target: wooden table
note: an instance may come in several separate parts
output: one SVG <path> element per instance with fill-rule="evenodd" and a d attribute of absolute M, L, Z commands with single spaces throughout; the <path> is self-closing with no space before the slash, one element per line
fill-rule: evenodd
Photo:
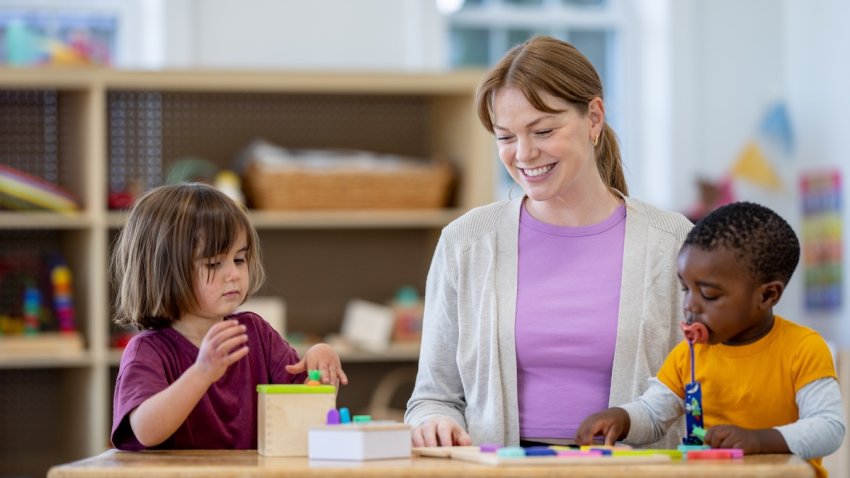
<path fill-rule="evenodd" d="M 693 477 L 700 478 L 769 477 L 786 478 L 815 476 L 813 468 L 796 455 L 748 455 L 742 460 L 706 461 L 674 461 L 663 464 L 629 464 L 549 466 L 517 466 L 497 467 L 440 458 L 413 457 L 409 459 L 360 462 L 312 462 L 305 458 L 267 458 L 252 450 L 194 450 L 127 452 L 111 450 L 100 455 L 51 468 L 47 478 L 118 477 L 127 478 L 194 477 L 232 478 L 237 477 L 337 477 L 353 478 L 364 477 L 465 477 L 603 477 Z"/>

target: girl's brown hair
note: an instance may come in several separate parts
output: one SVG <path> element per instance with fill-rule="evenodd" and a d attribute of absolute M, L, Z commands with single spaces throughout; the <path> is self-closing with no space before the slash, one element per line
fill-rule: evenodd
<path fill-rule="evenodd" d="M 542 112 L 559 113 L 542 100 L 539 93 L 544 92 L 571 102 L 582 114 L 587 114 L 589 102 L 598 97 L 603 99 L 603 86 L 598 74 L 588 59 L 569 43 L 547 36 L 535 36 L 524 43 L 514 47 L 483 77 L 476 91 L 476 103 L 479 119 L 489 132 L 494 133 L 492 100 L 497 90 L 506 87 L 514 87 L 522 91 L 531 105 Z M 601 177 L 608 187 L 615 189 L 624 195 L 628 194 L 617 137 L 613 130 L 605 123 L 595 150 L 597 167 Z"/>
<path fill-rule="evenodd" d="M 226 253 L 235 245 L 240 233 L 244 231 L 247 237 L 246 263 L 249 275 L 249 292 L 246 297 L 258 290 L 265 278 L 257 234 L 246 214 L 237 203 L 214 187 L 197 183 L 183 183 L 155 188 L 138 199 L 131 211 L 127 223 L 117 237 L 111 257 L 111 279 L 116 293 L 114 301 L 115 322 L 122 326 L 134 326 L 140 329 L 153 329 L 167 326 L 185 314 L 197 310 L 198 304 L 194 291 L 194 282 L 198 276 L 195 261 L 200 258 L 210 258 Z"/>

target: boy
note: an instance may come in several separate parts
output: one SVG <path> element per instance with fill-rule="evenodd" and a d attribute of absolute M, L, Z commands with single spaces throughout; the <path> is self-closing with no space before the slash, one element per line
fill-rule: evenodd
<path fill-rule="evenodd" d="M 837 450 L 841 444 L 845 430 L 840 393 L 830 352 L 822 338 L 814 331 L 774 315 L 773 307 L 779 300 L 799 260 L 800 248 L 797 238 L 790 226 L 772 210 L 754 203 L 740 202 L 721 207 L 698 222 L 686 237 L 678 257 L 678 275 L 684 294 L 683 306 L 688 328 L 695 326 L 703 329 L 704 343 L 694 344 L 696 382 L 701 382 L 706 444 L 716 448 L 741 448 L 746 453 L 795 453 L 811 462 L 820 476 L 826 476 L 820 458 Z M 595 435 L 604 435 L 606 444 L 620 440 L 637 445 L 657 441 L 672 423 L 684 413 L 684 388 L 691 380 L 689 345 L 686 340 L 674 348 L 644 394 L 635 401 L 591 415 L 582 422 L 577 432 L 577 442 L 590 445 Z"/>

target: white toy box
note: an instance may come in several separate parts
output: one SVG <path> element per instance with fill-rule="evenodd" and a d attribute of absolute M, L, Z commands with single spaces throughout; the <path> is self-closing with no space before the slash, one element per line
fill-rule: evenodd
<path fill-rule="evenodd" d="M 409 458 L 411 454 L 411 425 L 390 421 L 376 421 L 374 422 L 331 424 L 311 427 L 309 431 L 309 450 L 308 455 L 311 460 L 371 460 Z"/>
<path fill-rule="evenodd" d="M 310 427 L 325 423 L 327 411 L 336 407 L 336 387 L 331 385 L 263 384 L 257 386 L 258 396 L 258 451 L 260 455 L 277 457 L 292 456 L 308 456 L 307 440 Z"/>

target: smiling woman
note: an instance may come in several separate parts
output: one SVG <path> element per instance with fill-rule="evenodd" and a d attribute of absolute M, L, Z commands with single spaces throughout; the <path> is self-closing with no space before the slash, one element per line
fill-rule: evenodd
<path fill-rule="evenodd" d="M 580 420 L 594 410 L 634 399 L 661 364 L 667 352 L 679 341 L 680 294 L 676 276 L 676 254 L 691 224 L 682 215 L 663 211 L 628 196 L 616 135 L 606 123 L 602 81 L 590 62 L 571 44 L 549 37 L 535 37 L 509 51 L 482 79 L 476 94 L 478 116 L 486 129 L 495 135 L 501 163 L 524 192 L 523 197 L 474 209 L 444 228 L 433 258 L 427 281 L 422 344 L 417 381 L 404 418 L 413 425 L 414 445 L 460 445 L 472 443 L 568 443 L 574 441 Z M 673 446 L 678 439 L 675 433 L 661 445 Z"/>

